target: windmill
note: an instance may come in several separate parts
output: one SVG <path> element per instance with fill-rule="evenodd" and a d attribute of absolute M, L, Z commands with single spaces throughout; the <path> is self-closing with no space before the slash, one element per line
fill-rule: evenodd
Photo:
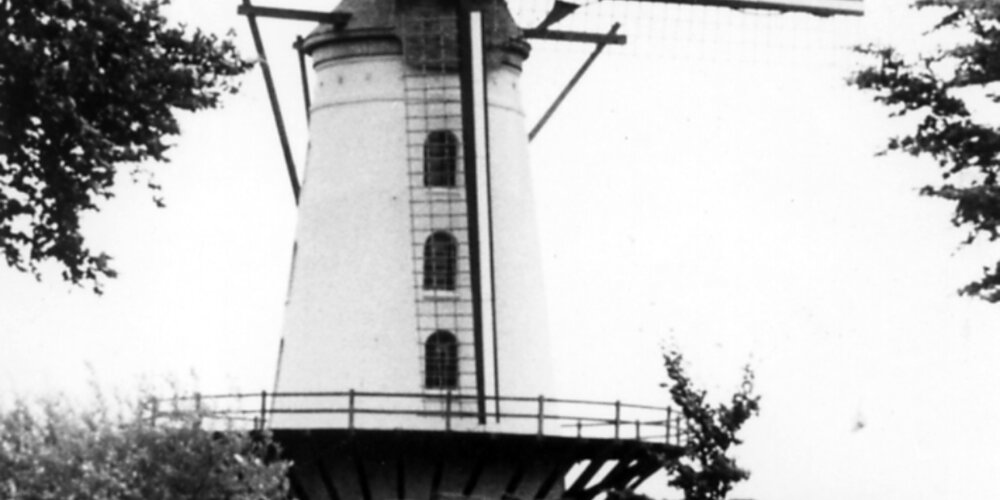
<path fill-rule="evenodd" d="M 343 0 L 331 13 L 255 6 L 245 0 L 238 12 L 248 17 L 260 58 L 299 216 L 278 373 L 273 391 L 262 395 L 259 425 L 270 427 L 295 463 L 290 477 L 297 497 L 303 500 L 441 497 L 592 498 L 610 489 L 634 488 L 684 451 L 685 427 L 672 407 L 553 398 L 550 392 L 545 311 L 527 148 L 606 46 L 626 44 L 625 27 L 613 23 L 605 32 L 562 31 L 558 26 L 588 7 L 558 0 L 534 27 L 519 27 L 502 0 Z M 297 43 L 311 134 L 305 179 L 299 181 L 256 20 L 264 17 L 309 21 L 320 25 Z M 593 45 L 593 51 L 536 124 L 526 125 L 520 103 L 520 73 L 534 39 Z M 735 0 L 648 2 L 829 15 L 860 14 L 860 1 L 821 5 Z M 316 81 L 310 86 L 306 58 L 311 59 Z M 579 473 L 567 482 L 566 473 L 576 465 Z"/>

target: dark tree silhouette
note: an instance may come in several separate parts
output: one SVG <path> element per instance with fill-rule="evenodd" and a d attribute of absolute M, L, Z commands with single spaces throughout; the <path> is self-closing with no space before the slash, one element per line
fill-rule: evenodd
<path fill-rule="evenodd" d="M 42 263 L 53 263 L 67 282 L 89 286 L 99 293 L 104 279 L 116 276 L 107 255 L 90 249 L 80 231 L 80 213 L 99 209 L 99 201 L 113 196 L 117 171 L 127 167 L 135 180 L 147 183 L 159 205 L 156 182 L 148 165 L 167 160 L 165 137 L 179 133 L 175 110 L 194 111 L 218 106 L 221 95 L 237 90 L 231 80 L 252 66 L 239 56 L 231 40 L 168 23 L 159 10 L 168 0 L 0 0 L 0 229 L 0 250 L 8 266 L 42 277 Z"/>
<path fill-rule="evenodd" d="M 994 104 L 1000 103 L 1000 98 L 992 85 L 1000 80 L 1000 3 L 989 0 L 917 0 L 912 7 L 930 13 L 936 13 L 938 22 L 924 35 L 944 44 L 930 53 L 907 56 L 892 47 L 869 45 L 856 49 L 872 59 L 871 65 L 851 76 L 851 83 L 861 89 L 874 91 L 876 101 L 890 108 L 893 117 L 908 116 L 915 122 L 915 129 L 908 134 L 890 139 L 886 150 L 933 158 L 941 168 L 942 183 L 921 188 L 921 194 L 955 202 L 952 224 L 968 231 L 962 243 L 967 245 L 982 239 L 994 242 L 1000 237 L 1000 186 L 996 180 L 1000 169 L 1000 129 L 975 116 L 968 103 L 970 96 L 984 96 Z M 958 293 L 1000 303 L 1000 262 L 984 268 L 982 278 L 963 286 Z"/>
<path fill-rule="evenodd" d="M 673 402 L 679 407 L 687 428 L 687 442 L 684 456 L 679 460 L 665 460 L 664 463 L 670 477 L 669 484 L 683 491 L 685 500 L 724 500 L 735 484 L 749 478 L 750 472 L 738 466 L 731 453 L 733 447 L 742 443 L 736 434 L 750 418 L 758 413 L 760 396 L 754 394 L 753 373 L 749 367 L 745 367 L 741 387 L 731 398 L 729 404 L 711 405 L 706 399 L 707 392 L 696 388 L 684 368 L 683 356 L 675 351 L 664 355 L 664 362 L 669 380 L 669 391 Z"/>

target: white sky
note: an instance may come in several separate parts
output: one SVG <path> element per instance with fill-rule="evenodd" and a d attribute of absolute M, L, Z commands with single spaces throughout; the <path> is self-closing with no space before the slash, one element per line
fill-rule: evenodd
<path fill-rule="evenodd" d="M 991 263 L 988 250 L 959 250 L 948 204 L 918 197 L 915 190 L 938 175 L 926 162 L 872 156 L 893 128 L 866 96 L 844 86 L 845 61 L 826 47 L 876 35 L 893 38 L 916 32 L 896 1 L 869 5 L 870 16 L 862 23 L 792 17 L 778 29 L 747 16 L 674 10 L 664 20 L 632 27 L 623 19 L 623 33 L 652 32 L 646 44 L 637 37 L 632 49 L 610 49 L 532 145 L 559 395 L 655 400 L 663 398 L 660 344 L 680 346 L 699 380 L 719 396 L 736 389 L 742 364 L 753 363 L 764 412 L 747 426 L 741 457 L 754 476 L 736 495 L 759 499 L 998 498 L 1000 375 L 993 367 L 1000 356 L 1000 307 L 956 297 L 953 291 Z M 172 164 L 157 167 L 169 208 L 158 211 L 140 187 L 123 186 L 119 197 L 86 222 L 90 243 L 111 253 L 121 274 L 101 297 L 0 269 L 0 339 L 0 395 L 82 394 L 91 378 L 129 392 L 142 382 L 173 378 L 207 392 L 269 389 L 273 377 L 295 216 L 262 80 L 255 70 L 223 110 L 185 117 Z M 300 165 L 305 141 L 298 72 L 289 43 L 309 25 L 263 22 Z M 531 123 L 586 54 L 539 45 L 523 79 Z M 235 27 L 247 56 L 253 45 L 234 1 L 174 0 L 173 15 L 214 31 Z M 325 9 L 324 0 L 302 0 L 295 7 Z"/>

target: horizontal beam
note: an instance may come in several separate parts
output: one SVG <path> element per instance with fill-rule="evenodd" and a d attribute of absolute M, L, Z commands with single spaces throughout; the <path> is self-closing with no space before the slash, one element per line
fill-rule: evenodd
<path fill-rule="evenodd" d="M 821 16 L 844 15 L 860 16 L 864 14 L 864 0 L 804 0 L 809 3 L 800 3 L 793 0 L 624 0 L 634 2 L 661 3 L 680 4 L 698 6 L 708 6 L 738 9 L 748 9 L 774 11 L 785 13 L 798 12 Z"/>
<path fill-rule="evenodd" d="M 237 10 L 238 15 L 276 18 L 281 19 L 304 21 L 308 21 L 331 24 L 337 26 L 341 26 L 347 23 L 352 16 L 350 13 L 342 12 L 323 12 L 281 8 L 261 7 L 249 5 L 240 5 Z"/>
<path fill-rule="evenodd" d="M 523 31 L 525 38 L 574 42 L 578 42 L 602 44 L 623 45 L 628 41 L 626 35 L 582 32 L 553 30 L 543 29 L 527 29 Z"/>

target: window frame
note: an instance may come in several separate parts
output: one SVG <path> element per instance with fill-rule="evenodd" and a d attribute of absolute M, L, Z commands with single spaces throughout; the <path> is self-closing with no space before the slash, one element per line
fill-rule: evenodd
<path fill-rule="evenodd" d="M 459 141 L 457 134 L 449 129 L 438 129 L 428 132 L 423 145 L 423 186 L 429 188 L 452 189 L 458 187 Z"/>
<path fill-rule="evenodd" d="M 424 385 L 425 389 L 449 390 L 458 389 L 459 375 L 458 339 L 451 331 L 443 329 L 437 329 L 424 341 Z"/>
<path fill-rule="evenodd" d="M 425 240 L 423 252 L 423 291 L 434 291 L 455 292 L 458 284 L 458 265 L 459 243 L 456 237 L 448 231 L 440 230 L 432 232 Z"/>

